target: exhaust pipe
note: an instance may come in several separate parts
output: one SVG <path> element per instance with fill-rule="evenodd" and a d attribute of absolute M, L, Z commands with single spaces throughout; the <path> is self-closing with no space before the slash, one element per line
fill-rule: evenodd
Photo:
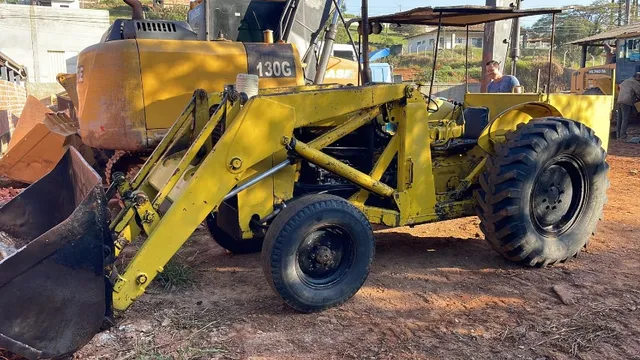
<path fill-rule="evenodd" d="M 124 2 L 132 8 L 132 19 L 135 20 L 140 20 L 144 19 L 144 17 L 142 5 L 140 1 L 138 0 L 124 0 Z"/>

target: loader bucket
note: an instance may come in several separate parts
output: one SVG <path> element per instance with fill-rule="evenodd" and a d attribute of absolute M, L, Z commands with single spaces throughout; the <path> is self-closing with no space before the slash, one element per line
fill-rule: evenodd
<path fill-rule="evenodd" d="M 0 208 L 0 348 L 30 359 L 54 358 L 71 354 L 84 345 L 99 331 L 105 319 L 111 315 L 111 286 L 104 270 L 113 253 L 113 243 L 108 226 L 108 212 L 100 177 L 86 162 L 74 147 L 69 147 L 63 157 L 50 172 Z"/>

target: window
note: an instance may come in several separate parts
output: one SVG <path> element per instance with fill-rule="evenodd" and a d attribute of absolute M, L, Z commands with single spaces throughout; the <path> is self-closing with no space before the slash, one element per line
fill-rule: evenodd
<path fill-rule="evenodd" d="M 472 38 L 471 41 L 472 46 L 480 48 L 483 47 L 483 39 L 481 38 Z"/>
<path fill-rule="evenodd" d="M 626 52 L 625 56 L 627 60 L 634 61 L 640 61 L 640 38 L 635 38 L 631 39 L 626 39 L 626 44 L 625 48 Z"/>
<path fill-rule="evenodd" d="M 465 42 L 465 38 L 461 37 L 456 37 L 456 44 L 464 44 Z"/>

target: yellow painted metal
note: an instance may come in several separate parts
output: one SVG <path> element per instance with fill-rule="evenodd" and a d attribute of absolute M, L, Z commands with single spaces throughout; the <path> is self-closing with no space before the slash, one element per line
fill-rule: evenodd
<path fill-rule="evenodd" d="M 467 176 L 463 178 L 458 186 L 455 190 L 455 193 L 458 194 L 468 189 L 472 184 L 476 184 L 479 176 L 485 169 L 488 157 L 480 157 L 478 162 L 473 168 L 467 175 Z"/>
<path fill-rule="evenodd" d="M 189 100 L 194 88 L 204 89 L 210 92 L 223 90 L 224 85 L 235 83 L 237 73 L 249 73 L 247 58 L 247 50 L 243 43 L 220 41 L 203 42 L 199 41 L 192 41 L 137 39 L 138 44 L 146 110 L 147 129 L 168 128 L 179 114 L 175 109 L 180 109 Z M 261 78 L 258 83 L 261 88 L 270 87 L 304 85 L 304 79 L 298 52 L 294 47 L 296 78 Z M 280 46 L 290 48 L 290 44 L 270 44 L 269 46 L 276 47 Z"/>
<path fill-rule="evenodd" d="M 607 64 L 582 68 L 577 70 L 572 74 L 571 87 L 571 93 L 576 95 L 583 94 L 585 90 L 592 88 L 599 88 L 602 92 L 602 94 L 609 95 L 613 95 L 613 84 L 615 84 L 610 74 L 615 74 L 616 64 Z"/>
<path fill-rule="evenodd" d="M 145 233 L 150 234 L 157 225 L 160 219 L 159 215 L 154 208 L 152 204 L 146 194 L 139 192 L 141 193 L 134 194 L 133 197 L 135 202 L 134 206 L 139 220 Z"/>
<path fill-rule="evenodd" d="M 357 62 L 335 57 L 331 57 L 328 63 L 324 83 L 333 83 L 347 85 L 358 85 L 359 71 L 359 67 Z"/>
<path fill-rule="evenodd" d="M 466 93 L 464 99 L 464 105 L 468 107 L 488 107 L 491 120 L 508 109 L 520 104 L 532 102 L 540 102 L 544 100 L 541 94 L 533 93 L 518 94 L 506 93 Z"/>
<path fill-rule="evenodd" d="M 284 93 L 273 95 L 270 99 L 277 102 L 295 109 L 295 127 L 298 128 L 323 122 L 330 118 L 339 118 L 361 110 L 370 108 L 404 98 L 404 92 L 406 85 L 398 84 L 391 85 L 374 85 L 363 87 L 345 87 L 334 89 L 313 90 Z"/>
<path fill-rule="evenodd" d="M 398 152 L 399 136 L 394 135 L 391 139 L 382 153 L 376 162 L 370 174 L 371 178 L 375 180 L 380 180 L 382 176 L 387 169 Z M 358 192 L 351 197 L 350 201 L 357 204 L 364 204 L 369 196 L 369 191 L 361 188 Z"/>
<path fill-rule="evenodd" d="M 432 167 L 435 189 L 435 194 L 447 194 L 454 195 L 455 191 L 469 172 L 469 168 L 471 165 L 469 157 L 465 152 L 465 154 L 455 155 L 447 155 L 433 156 L 432 161 Z"/>
<path fill-rule="evenodd" d="M 393 195 L 395 190 L 389 186 L 379 181 L 374 179 L 370 176 L 355 169 L 332 157 L 321 152 L 298 140 L 293 140 L 291 143 L 293 150 L 306 160 L 318 166 L 336 174 L 374 193 L 384 196 L 389 197 Z"/>
<path fill-rule="evenodd" d="M 238 224 L 240 228 L 242 239 L 249 239 L 255 236 L 250 226 L 251 218 L 256 214 L 258 218 L 262 218 L 272 212 L 274 208 L 274 176 L 269 176 L 251 187 L 241 192 L 237 195 L 238 199 Z M 264 172 L 276 165 L 271 155 L 252 167 L 243 174 L 243 178 L 247 179 Z"/>
<path fill-rule="evenodd" d="M 117 279 L 114 285 L 114 308 L 121 310 L 128 308 L 135 299 L 143 294 L 146 287 L 187 239 L 208 214 L 216 210 L 226 195 L 239 181 L 244 171 L 254 166 L 268 156 L 281 150 L 282 146 L 281 142 L 282 136 L 291 136 L 293 132 L 293 122 L 282 120 L 295 118 L 294 109 L 265 98 L 253 98 L 242 109 L 215 146 L 213 151 L 206 156 L 179 196 L 169 208 L 145 241 L 136 255 L 130 262 L 122 276 Z M 221 164 L 228 164 L 228 159 L 234 157 L 242 158 L 243 162 L 239 172 L 222 169 Z M 135 281 L 140 274 L 146 274 L 148 281 L 143 284 Z M 256 142 L 257 137 L 262 141 Z"/>
<path fill-rule="evenodd" d="M 153 168 L 161 158 L 163 153 L 168 149 L 173 142 L 175 137 L 176 137 L 183 127 L 186 121 L 190 119 L 190 116 L 195 107 L 195 94 L 188 103 L 178 118 L 169 129 L 161 141 L 156 147 L 149 158 L 133 179 L 132 184 L 133 188 L 137 189 Z"/>
<path fill-rule="evenodd" d="M 559 110 L 548 104 L 543 102 L 530 102 L 516 105 L 504 111 L 491 120 L 489 124 L 481 134 L 478 140 L 478 145 L 486 151 L 492 153 L 495 143 L 504 141 L 504 136 L 509 132 L 515 130 L 518 124 L 529 122 L 532 119 L 553 116 L 562 118 L 562 114 Z"/>
<path fill-rule="evenodd" d="M 333 143 L 339 139 L 354 131 L 370 121 L 381 113 L 379 107 L 369 109 L 365 109 L 352 116 L 342 124 L 328 132 L 309 142 L 308 146 L 309 146 L 315 149 L 321 149 Z"/>
<path fill-rule="evenodd" d="M 550 94 L 548 98 L 543 94 L 466 94 L 464 103 L 470 106 L 485 106 L 489 108 L 491 121 L 489 125 L 478 138 L 478 145 L 487 152 L 493 152 L 494 143 L 504 141 L 504 136 L 507 132 L 515 130 L 516 126 L 521 123 L 526 123 L 532 119 L 550 116 L 564 117 L 581 122 L 590 127 L 602 138 L 605 150 L 608 143 L 610 114 L 613 104 L 613 95 L 584 95 L 562 94 Z"/>
<path fill-rule="evenodd" d="M 405 194 L 406 201 L 398 205 L 400 212 L 400 223 L 404 225 L 411 224 L 414 218 L 426 215 L 428 220 L 436 218 L 434 207 L 436 203 L 429 136 L 430 131 L 426 106 L 420 98 L 411 98 L 404 109 L 406 115 L 399 119 L 398 134 L 400 138 L 398 157 L 398 191 Z"/>
<path fill-rule="evenodd" d="M 64 88 L 73 104 L 76 109 L 78 108 L 78 104 L 77 81 L 77 74 L 58 74 L 56 77 L 57 82 Z"/>
<path fill-rule="evenodd" d="M 278 201 L 274 196 L 277 191 L 275 186 L 276 176 L 269 176 L 250 188 L 238 194 L 238 218 L 239 224 L 242 234 L 242 238 L 247 239 L 254 237 L 254 234 L 250 226 L 251 219 L 255 216 L 261 218 L 267 215 L 273 211 L 273 205 L 283 201 Z M 307 144 L 314 149 L 321 149 L 331 144 L 360 127 L 367 123 L 380 114 L 379 107 L 369 109 L 365 109 L 353 115 L 341 124 Z M 245 177 L 246 178 L 259 174 L 266 171 L 284 160 L 281 155 L 281 161 L 277 162 L 271 157 L 264 160 L 246 172 Z M 287 192 L 278 196 L 281 199 L 286 200 L 292 198 L 293 183 L 292 181 L 288 184 L 283 184 L 279 186 L 286 186 L 283 192 Z M 290 171 L 286 171 L 291 176 L 294 167 L 289 167 Z"/>
<path fill-rule="evenodd" d="M 204 126 L 185 153 L 183 155 L 172 174 L 161 188 L 152 203 L 153 208 L 157 209 L 164 201 L 169 194 L 191 165 L 198 153 L 212 133 L 215 128 L 221 120 L 225 112 L 220 107 L 218 109 Z M 207 99 L 205 92 L 204 100 L 205 104 Z M 206 115 L 208 115 L 208 109 Z"/>
<path fill-rule="evenodd" d="M 548 103 L 558 109 L 562 113 L 563 117 L 578 121 L 586 125 L 595 131 L 595 134 L 601 139 L 603 148 L 607 150 L 608 146 L 611 122 L 610 123 L 611 112 L 613 108 L 614 95 L 583 95 L 561 94 L 551 94 Z"/>
<path fill-rule="evenodd" d="M 377 224 L 386 226 L 391 227 L 395 227 L 399 226 L 400 222 L 400 213 L 395 210 L 391 210 L 377 207 L 367 206 L 363 206 L 360 204 L 354 204 L 363 211 L 363 213 L 372 224 Z"/>
<path fill-rule="evenodd" d="M 79 54 L 77 76 L 78 114 L 80 121 L 80 134 L 87 145 L 101 149 L 126 150 L 143 150 L 155 146 L 178 116 L 196 88 L 201 88 L 211 92 L 222 91 L 225 85 L 235 83 L 237 73 L 248 73 L 247 50 L 244 44 L 236 42 L 218 42 L 142 39 L 127 39 L 122 41 L 101 43 L 88 47 Z M 292 44 L 264 44 L 271 47 L 293 49 L 293 65 L 296 69 L 294 77 L 260 78 L 259 83 L 260 88 L 302 86 L 305 82 L 298 52 Z"/>

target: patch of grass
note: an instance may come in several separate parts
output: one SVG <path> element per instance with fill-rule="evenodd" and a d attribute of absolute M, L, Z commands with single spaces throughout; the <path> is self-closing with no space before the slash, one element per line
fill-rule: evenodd
<path fill-rule="evenodd" d="M 194 270 L 188 266 L 172 260 L 164 267 L 164 271 L 157 276 L 157 282 L 164 290 L 169 291 L 175 288 L 186 287 L 192 285 L 194 281 Z"/>

